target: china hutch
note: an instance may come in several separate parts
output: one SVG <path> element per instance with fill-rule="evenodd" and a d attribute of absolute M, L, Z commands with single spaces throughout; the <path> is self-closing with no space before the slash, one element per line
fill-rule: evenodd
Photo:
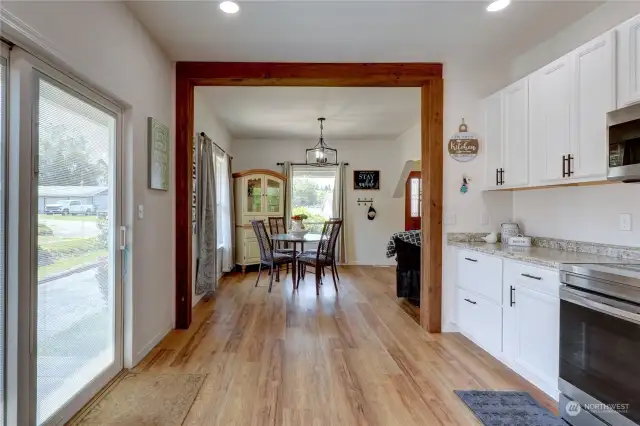
<path fill-rule="evenodd" d="M 233 174 L 235 189 L 235 221 L 236 243 L 236 264 L 241 266 L 244 273 L 247 265 L 259 264 L 260 260 L 260 253 L 256 236 L 250 222 L 254 220 L 264 220 L 268 231 L 268 217 L 284 216 L 285 176 L 274 171 L 263 169 L 252 169 Z"/>

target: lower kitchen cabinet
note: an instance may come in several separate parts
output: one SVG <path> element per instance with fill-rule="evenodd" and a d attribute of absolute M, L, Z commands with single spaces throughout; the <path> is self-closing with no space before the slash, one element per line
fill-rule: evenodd
<path fill-rule="evenodd" d="M 461 332 L 491 354 L 506 364 L 526 379 L 555 399 L 558 399 L 559 331 L 559 311 L 560 303 L 558 293 L 560 283 L 557 271 L 537 267 L 532 265 L 486 255 L 471 257 L 468 251 L 458 250 L 457 280 L 455 294 L 456 323 Z M 502 291 L 501 296 L 493 300 L 487 297 L 493 292 L 482 291 L 494 286 L 499 287 Z M 493 265 L 482 270 L 478 267 L 479 262 L 464 262 L 465 257 L 483 260 L 485 265 Z M 473 269 L 478 289 L 474 289 L 471 280 L 467 279 L 473 274 L 464 273 L 466 268 Z M 495 264 L 489 261 L 489 257 L 501 261 Z M 500 273 L 496 273 L 495 267 L 500 267 Z"/>
<path fill-rule="evenodd" d="M 503 308 L 503 356 L 506 362 L 520 374 L 547 393 L 557 398 L 557 391 L 559 356 L 559 298 L 516 284 L 508 286 L 511 296 L 510 304 L 506 304 Z"/>

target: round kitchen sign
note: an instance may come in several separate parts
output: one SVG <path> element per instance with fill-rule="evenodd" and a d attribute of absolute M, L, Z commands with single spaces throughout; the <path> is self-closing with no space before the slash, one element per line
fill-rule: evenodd
<path fill-rule="evenodd" d="M 448 145 L 448 151 L 451 157 L 457 161 L 462 162 L 469 162 L 477 156 L 479 147 L 479 142 L 477 136 L 474 134 L 469 132 L 463 118 L 462 123 L 459 127 L 459 132 L 455 133 L 450 139 Z"/>

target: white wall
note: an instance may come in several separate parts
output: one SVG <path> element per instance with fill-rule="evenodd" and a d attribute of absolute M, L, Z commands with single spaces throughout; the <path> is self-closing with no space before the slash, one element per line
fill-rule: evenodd
<path fill-rule="evenodd" d="M 194 91 L 194 131 L 196 135 L 203 132 L 224 150 L 231 155 L 230 146 L 230 137 L 226 128 L 220 124 L 215 115 L 211 103 L 212 99 L 202 94 L 202 92 L 197 86 Z M 193 235 L 192 246 L 193 251 L 192 258 L 192 306 L 196 305 L 205 294 L 196 295 L 195 291 L 196 273 L 196 262 L 198 254 L 197 245 L 197 236 Z"/>
<path fill-rule="evenodd" d="M 363 141 L 337 141 L 327 139 L 327 143 L 338 150 L 339 160 L 351 163 L 347 169 L 347 187 L 346 226 L 347 260 L 349 264 L 372 265 L 395 265 L 395 260 L 386 258 L 385 254 L 387 242 L 393 233 L 404 230 L 404 198 L 391 198 L 404 163 L 397 146 L 393 140 Z M 234 172 L 254 168 L 270 169 L 281 172 L 281 168 L 275 163 L 285 161 L 304 162 L 305 150 L 314 145 L 316 141 L 312 139 L 303 141 L 261 140 L 233 140 L 232 147 L 235 156 L 233 166 Z M 353 170 L 380 170 L 380 191 L 353 191 Z M 368 207 L 356 205 L 359 198 L 374 198 L 373 205 L 377 212 L 375 220 L 371 221 L 366 218 Z"/>
<path fill-rule="evenodd" d="M 146 139 L 147 117 L 151 116 L 171 127 L 172 139 L 174 134 L 173 103 L 174 74 L 172 64 L 123 3 L 117 2 L 3 2 L 2 7 L 9 11 L 4 16 L 18 26 L 31 40 L 26 41 L 36 49 L 44 49 L 55 54 L 59 67 L 70 70 L 88 83 L 100 89 L 125 107 L 124 169 L 125 223 L 128 228 L 130 253 L 125 282 L 125 366 L 133 366 L 172 328 L 174 299 L 174 172 L 172 163 L 170 191 L 164 192 L 147 190 L 147 146 Z M 138 220 L 134 214 L 137 205 L 144 205 L 145 220 Z M 3 31 L 11 31 L 11 26 L 4 22 Z M 175 156 L 173 142 L 171 157 Z"/>
<path fill-rule="evenodd" d="M 605 185 L 606 186 L 549 189 L 515 192 L 513 202 L 514 218 L 522 225 L 527 233 L 532 235 L 613 244 L 640 246 L 640 226 L 631 232 L 618 230 L 618 213 L 632 213 L 640 220 L 640 187 L 633 185 Z M 612 2 L 606 3 L 561 32 L 515 59 L 510 66 L 512 81 L 530 73 L 630 18 L 640 13 L 640 2 Z"/>

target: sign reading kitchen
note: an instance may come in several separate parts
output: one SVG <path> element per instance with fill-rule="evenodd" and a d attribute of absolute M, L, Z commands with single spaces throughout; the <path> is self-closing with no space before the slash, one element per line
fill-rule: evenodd
<path fill-rule="evenodd" d="M 354 190 L 380 190 L 380 170 L 374 171 L 354 171 Z"/>

